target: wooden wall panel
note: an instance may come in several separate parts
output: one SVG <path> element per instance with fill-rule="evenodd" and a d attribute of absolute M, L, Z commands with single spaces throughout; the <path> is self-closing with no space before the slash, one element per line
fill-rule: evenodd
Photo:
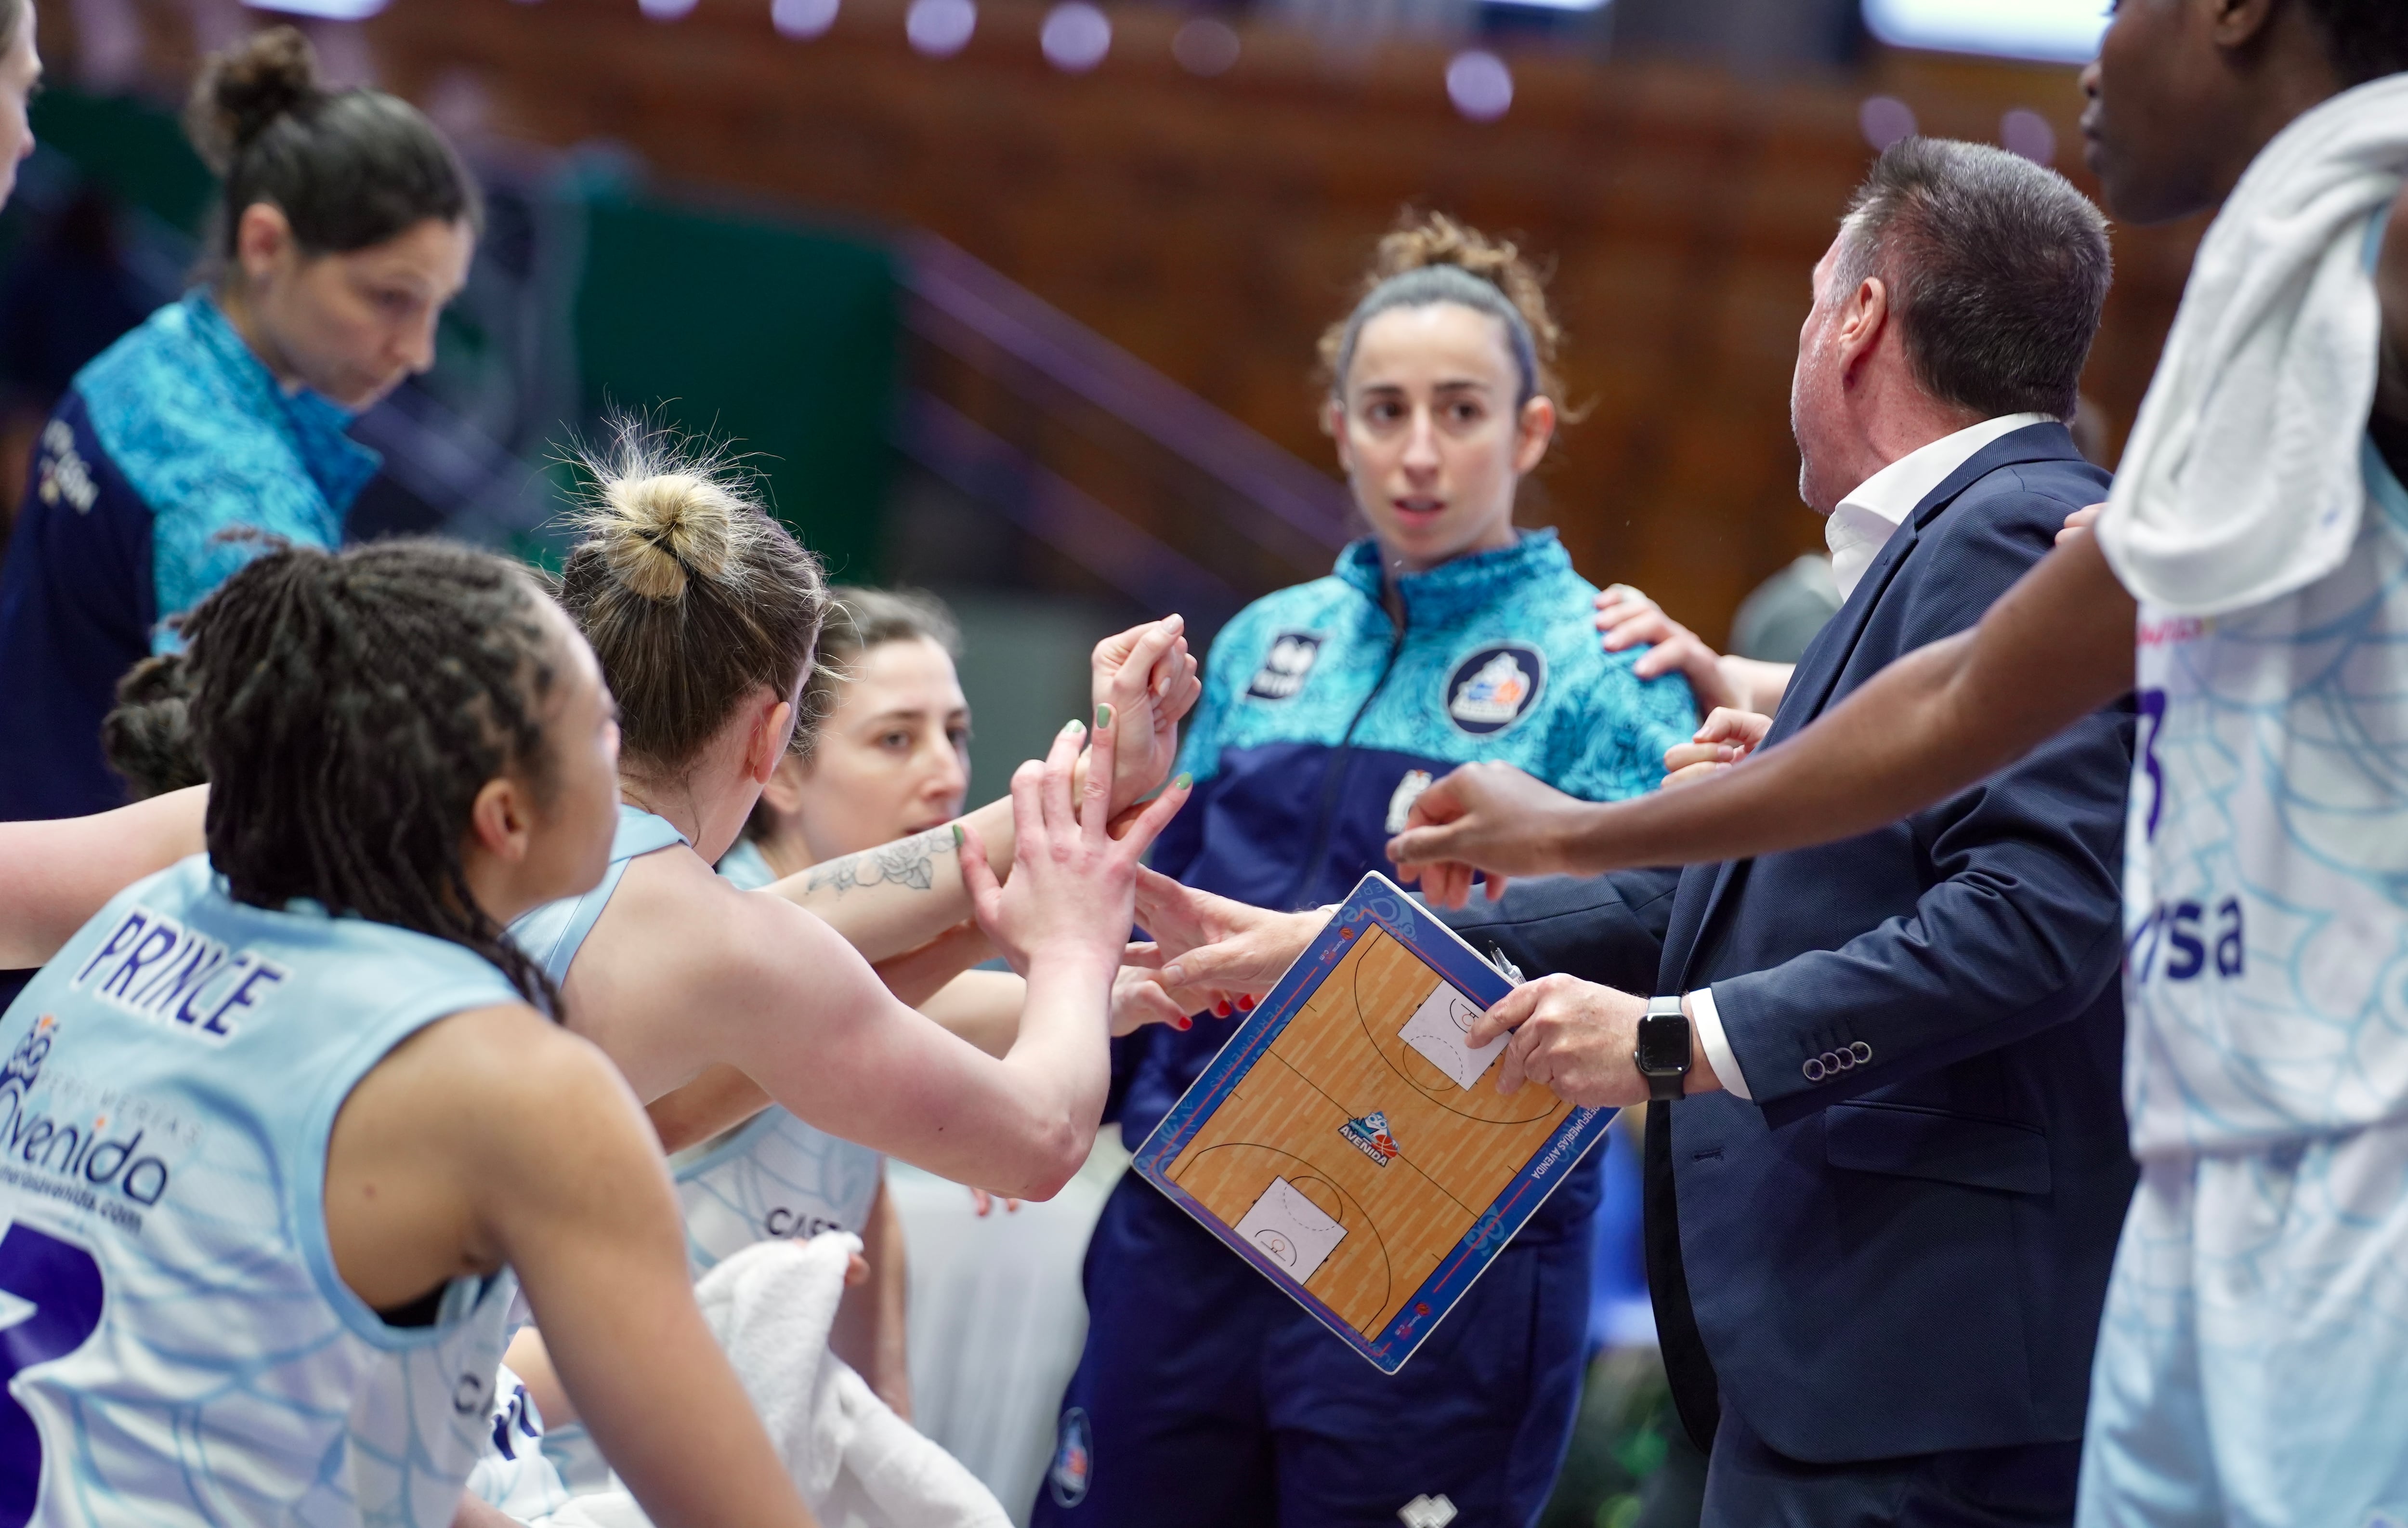
<path fill-rule="evenodd" d="M 1797 503 L 1785 395 L 1809 272 L 1868 158 L 1856 110 L 1875 92 L 1904 98 L 1928 132 L 1995 140 L 2009 108 L 2036 108 L 2056 126 L 2062 162 L 2078 160 L 2075 71 L 1893 52 L 1849 75 L 1761 80 L 1667 64 L 1610 64 L 1534 50 L 1512 54 L 1518 95 L 1502 122 L 1466 123 L 1443 98 L 1443 49 L 1404 44 L 1334 62 L 1300 35 L 1252 28 L 1238 67 L 1216 80 L 1191 79 L 1169 58 L 1172 10 L 1115 8 L 1111 54 L 1091 75 L 1063 76 L 1039 57 L 1036 0 L 983 0 L 975 38 L 957 57 L 930 61 L 904 46 L 901 0 L 847 0 L 831 34 L 808 43 L 778 36 L 764 0 L 708 0 L 674 24 L 644 20 L 631 0 L 405 0 L 365 27 L 383 81 L 420 99 L 480 100 L 494 133 L 560 146 L 600 137 L 628 145 L 667 182 L 941 234 L 1313 463 L 1328 462 L 1310 372 L 1315 334 L 1340 311 L 1371 242 L 1406 202 L 1444 208 L 1554 258 L 1574 396 L 1594 405 L 1530 492 L 1525 518 L 1555 522 L 1591 579 L 1640 583 L 1714 638 L 1754 583 L 1821 539 L 1819 523 Z M 2087 383 L 2120 439 L 2153 366 L 2198 229 L 2116 232 L 2120 277 Z"/>

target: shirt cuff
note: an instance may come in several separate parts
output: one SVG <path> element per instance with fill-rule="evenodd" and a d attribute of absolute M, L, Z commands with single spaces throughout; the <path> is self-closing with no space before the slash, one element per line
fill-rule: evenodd
<path fill-rule="evenodd" d="M 1724 1088 L 1740 1099 L 1752 1101 L 1752 1096 L 1725 1031 L 1711 987 L 1701 987 L 1686 995 L 1694 1034 Z"/>

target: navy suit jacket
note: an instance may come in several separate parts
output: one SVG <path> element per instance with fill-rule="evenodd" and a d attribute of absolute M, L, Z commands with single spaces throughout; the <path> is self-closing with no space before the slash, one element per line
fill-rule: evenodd
<path fill-rule="evenodd" d="M 1496 943 L 1530 974 L 1557 969 L 1634 991 L 1684 993 L 1708 985 L 1754 1100 L 1716 1092 L 1656 1107 L 1650 1122 L 1649 1262 L 1668 1364 L 1692 1432 L 1711 1433 L 1718 1396 L 1777 1450 L 1800 1460 L 1844 1462 L 2079 1438 L 2108 1267 L 2133 1180 L 2121 1104 L 2120 858 L 2132 727 L 2121 705 L 2086 719 L 1974 788 L 1882 829 L 1838 843 L 1731 863 L 1513 887 L 1502 903 L 1450 919 L 1484 949 Z M 1799 662 L 1766 746 L 1777 745 L 1902 654 L 1965 628 L 2049 549 L 2067 512 L 2105 497 L 2108 481 L 2054 424 L 2025 427 L 1984 448 L 1921 503 Z"/>

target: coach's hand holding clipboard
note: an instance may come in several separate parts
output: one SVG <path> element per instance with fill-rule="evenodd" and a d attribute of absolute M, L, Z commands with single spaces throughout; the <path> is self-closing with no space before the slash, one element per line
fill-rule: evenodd
<path fill-rule="evenodd" d="M 1631 1062 L 1647 999 L 1568 976 L 1549 974 L 1517 987 L 1481 1016 L 1469 1039 L 1476 1047 L 1512 1033 L 1497 1071 L 1496 1088 L 1509 1094 L 1527 1082 L 1544 1086 L 1570 1103 L 1589 1107 L 1620 1107 L 1647 1102 L 1647 1083 Z M 1131 961 L 1155 966 L 1164 987 L 1218 997 L 1261 997 L 1325 927 L 1334 908 L 1280 914 L 1193 889 L 1152 871 L 1141 870 L 1138 899 L 1139 920 L 1156 939 Z M 1683 1089 L 1687 1095 L 1718 1090 L 1722 1086 L 1703 1047 L 1697 1048 Z"/>
<path fill-rule="evenodd" d="M 1645 1103 L 1650 1097 L 1648 1082 L 1634 1063 L 1640 1020 L 1647 1011 L 1649 1000 L 1567 975 L 1549 974 L 1517 987 L 1480 1017 L 1468 1038 L 1476 1046 L 1510 1033 L 1513 1037 L 1501 1057 L 1497 1087 L 1508 1095 L 1527 1083 L 1539 1084 L 1568 1102 L 1593 1108 L 1615 1108 Z M 1684 1095 L 1719 1090 L 1722 1086 L 1702 1045 L 1695 1048 L 1682 1088 Z"/>
<path fill-rule="evenodd" d="M 1499 1060 L 1512 1047 L 1501 1025 L 1483 1036 L 1483 1017 L 1514 989 L 1509 977 L 1394 884 L 1373 873 L 1332 911 L 1269 915 L 1151 878 L 1139 915 L 1160 939 L 1161 976 L 1191 993 L 1206 986 L 1265 997 L 1136 1153 L 1134 1169 L 1378 1367 L 1396 1373 L 1604 1132 L 1609 1113 L 1537 1089 L 1494 1086 Z M 1280 960 L 1292 961 L 1275 981 L 1264 977 Z"/>

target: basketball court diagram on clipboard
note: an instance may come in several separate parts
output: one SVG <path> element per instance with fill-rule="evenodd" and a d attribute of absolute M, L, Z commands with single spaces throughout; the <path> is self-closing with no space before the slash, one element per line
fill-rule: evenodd
<path fill-rule="evenodd" d="M 1612 1111 L 1574 1107 L 1536 1083 L 1505 1096 L 1495 1091 L 1494 1064 L 1504 1040 L 1473 1050 L 1467 1034 L 1476 1017 L 1512 988 L 1507 979 L 1393 883 L 1374 873 L 1362 881 L 1137 1152 L 1134 1168 L 1384 1372 L 1398 1371 L 1498 1252 L 1604 1134 Z"/>

